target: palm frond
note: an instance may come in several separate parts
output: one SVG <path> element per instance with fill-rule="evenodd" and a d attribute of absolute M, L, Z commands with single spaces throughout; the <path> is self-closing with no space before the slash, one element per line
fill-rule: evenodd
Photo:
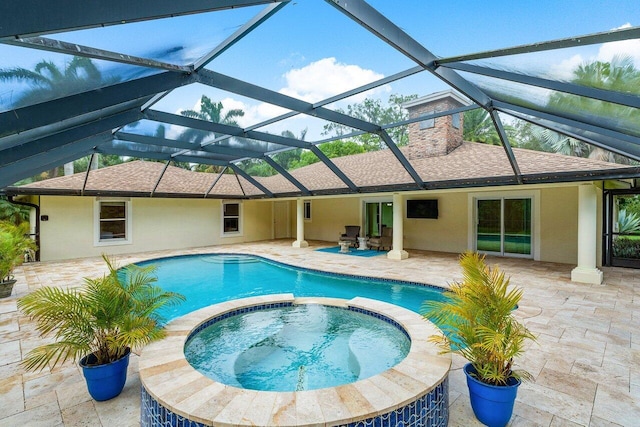
<path fill-rule="evenodd" d="M 36 320 L 37 330 L 44 335 L 52 335 L 56 342 L 41 346 L 29 352 L 22 364 L 28 369 L 41 369 L 47 366 L 54 366 L 69 359 L 76 361 L 89 354 L 95 355 L 95 364 L 102 364 L 114 361 L 123 356 L 127 348 L 138 348 L 164 336 L 163 324 L 156 311 L 166 305 L 177 304 L 185 299 L 182 295 L 165 291 L 155 285 L 155 266 L 141 267 L 131 265 L 120 271 L 112 259 L 103 256 L 109 271 L 100 278 L 85 278 L 82 290 L 53 288 L 42 288 L 18 300 L 18 306 L 23 312 Z"/>
<path fill-rule="evenodd" d="M 497 267 L 491 268 L 484 263 L 484 256 L 471 252 L 465 252 L 460 258 L 463 280 L 451 284 L 442 301 L 429 301 L 422 304 L 423 316 L 429 319 L 441 328 L 443 335 L 433 335 L 429 340 L 437 344 L 443 352 L 454 352 L 460 354 L 472 363 L 476 369 L 479 379 L 490 384 L 506 384 L 510 377 L 530 378 L 525 371 L 512 372 L 513 359 L 521 355 L 527 339 L 535 340 L 535 336 L 512 316 L 522 296 L 522 289 L 511 287 L 509 278 Z"/>

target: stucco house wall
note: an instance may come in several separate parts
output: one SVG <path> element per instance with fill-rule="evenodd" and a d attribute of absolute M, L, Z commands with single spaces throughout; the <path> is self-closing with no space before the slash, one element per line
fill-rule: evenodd
<path fill-rule="evenodd" d="M 132 244 L 97 246 L 94 241 L 94 197 L 54 196 L 40 196 L 41 213 L 49 219 L 41 222 L 41 259 L 45 261 L 97 256 L 103 253 L 119 254 L 166 249 L 175 249 L 266 240 L 273 238 L 273 200 L 242 200 L 242 233 L 235 236 L 222 236 L 222 200 L 132 198 Z M 460 253 L 473 246 L 473 208 L 475 197 L 509 197 L 534 194 L 534 234 L 537 260 L 573 264 L 577 264 L 578 208 L 578 184 L 560 186 L 540 186 L 529 188 L 482 189 L 407 193 L 402 198 L 437 198 L 439 206 L 439 219 L 404 219 L 404 248 Z M 310 198 L 312 206 L 312 221 L 305 221 L 305 239 L 336 242 L 345 225 L 364 224 L 363 203 L 374 195 Z M 290 228 L 295 239 L 296 221 L 296 201 L 290 199 Z"/>
<path fill-rule="evenodd" d="M 541 191 L 541 261 L 547 261 L 573 264 L 577 263 L 578 215 L 578 190 L 577 186 L 546 189 Z"/>
<path fill-rule="evenodd" d="M 438 199 L 439 215 L 437 219 L 404 219 L 403 241 L 405 249 L 412 249 L 459 253 L 472 248 L 474 236 L 474 199 L 479 198 L 504 197 L 533 197 L 534 203 L 532 216 L 535 251 L 535 260 L 573 264 L 577 264 L 578 214 L 578 184 L 557 186 L 539 186 L 508 188 L 501 190 L 494 188 L 436 192 L 408 193 L 402 199 Z M 372 196 L 364 197 L 339 197 L 327 199 L 312 199 L 312 222 L 305 222 L 305 239 L 312 240 L 336 241 L 340 233 L 344 231 L 344 225 L 356 225 L 364 223 L 363 212 L 363 202 Z M 295 230 L 295 203 L 292 203 L 292 229 Z M 598 207 L 598 224 L 601 224 L 601 208 Z"/>
<path fill-rule="evenodd" d="M 40 201 L 41 210 L 40 215 L 49 219 L 40 223 L 41 260 L 45 261 L 97 256 L 103 253 L 112 254 L 119 254 L 166 249 L 176 249 L 271 239 L 272 208 L 271 202 L 253 201 L 242 201 L 242 234 L 235 236 L 222 236 L 221 230 L 222 216 L 222 202 L 218 200 L 131 198 L 132 208 L 132 242 L 128 244 L 119 244 L 104 246 L 96 246 L 94 242 L 94 197 L 50 196 L 41 196 Z"/>
<path fill-rule="evenodd" d="M 323 198 L 311 199 L 312 209 L 312 216 L 311 221 L 305 222 L 305 239 L 310 240 L 319 240 L 337 242 L 341 233 L 345 231 L 344 225 L 360 225 L 362 221 L 361 205 L 360 198 L 354 197 L 336 197 L 334 198 Z M 295 230 L 295 214 L 293 214 L 294 224 L 292 229 Z"/>

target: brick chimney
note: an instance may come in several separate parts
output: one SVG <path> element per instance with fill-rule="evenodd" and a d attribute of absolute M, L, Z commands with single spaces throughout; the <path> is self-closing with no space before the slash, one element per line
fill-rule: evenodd
<path fill-rule="evenodd" d="M 409 142 L 406 151 L 408 159 L 416 159 L 446 155 L 462 144 L 463 140 L 463 113 L 454 113 L 456 114 L 437 117 L 409 124 Z M 402 106 L 408 110 L 410 119 L 435 113 L 447 111 L 470 104 L 470 101 L 460 94 L 452 90 L 441 91 L 406 103 Z"/>

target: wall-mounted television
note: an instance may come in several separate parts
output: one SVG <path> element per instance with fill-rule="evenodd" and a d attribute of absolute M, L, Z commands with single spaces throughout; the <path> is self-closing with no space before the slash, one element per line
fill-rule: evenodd
<path fill-rule="evenodd" d="M 407 200 L 406 213 L 406 218 L 427 218 L 438 219 L 438 199 L 416 199 L 414 200 Z"/>

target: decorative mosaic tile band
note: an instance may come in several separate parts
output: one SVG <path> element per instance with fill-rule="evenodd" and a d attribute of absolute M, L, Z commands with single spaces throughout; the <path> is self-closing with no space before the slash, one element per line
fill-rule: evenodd
<path fill-rule="evenodd" d="M 344 427 L 444 427 L 448 425 L 449 414 L 448 397 L 448 376 L 430 392 L 415 401 L 393 411 L 363 420 L 343 425 Z M 151 396 L 147 392 L 143 385 L 141 392 L 141 427 L 206 427 L 204 424 L 190 420 L 174 413 L 160 404 Z"/>
<path fill-rule="evenodd" d="M 444 427 L 448 425 L 449 414 L 448 395 L 449 397 L 448 382 L 448 376 L 430 392 L 415 401 L 410 403 L 405 406 L 384 414 L 364 420 L 346 424 L 340 427 Z"/>
<path fill-rule="evenodd" d="M 294 304 L 290 301 L 285 302 L 269 303 L 239 308 L 211 318 L 199 325 L 191 331 L 187 338 L 186 343 L 188 343 L 193 337 L 206 328 L 222 320 L 241 314 L 276 308 L 289 307 Z"/>
<path fill-rule="evenodd" d="M 176 414 L 157 402 L 152 396 L 148 394 L 144 386 L 141 386 L 141 412 L 140 423 L 141 427 L 207 427 L 206 425 L 189 419 Z"/>
<path fill-rule="evenodd" d="M 398 329 L 411 341 L 411 337 L 404 327 L 396 321 L 380 313 L 372 311 L 358 307 L 348 306 L 348 310 L 363 314 L 368 315 L 383 321 L 390 324 Z"/>

